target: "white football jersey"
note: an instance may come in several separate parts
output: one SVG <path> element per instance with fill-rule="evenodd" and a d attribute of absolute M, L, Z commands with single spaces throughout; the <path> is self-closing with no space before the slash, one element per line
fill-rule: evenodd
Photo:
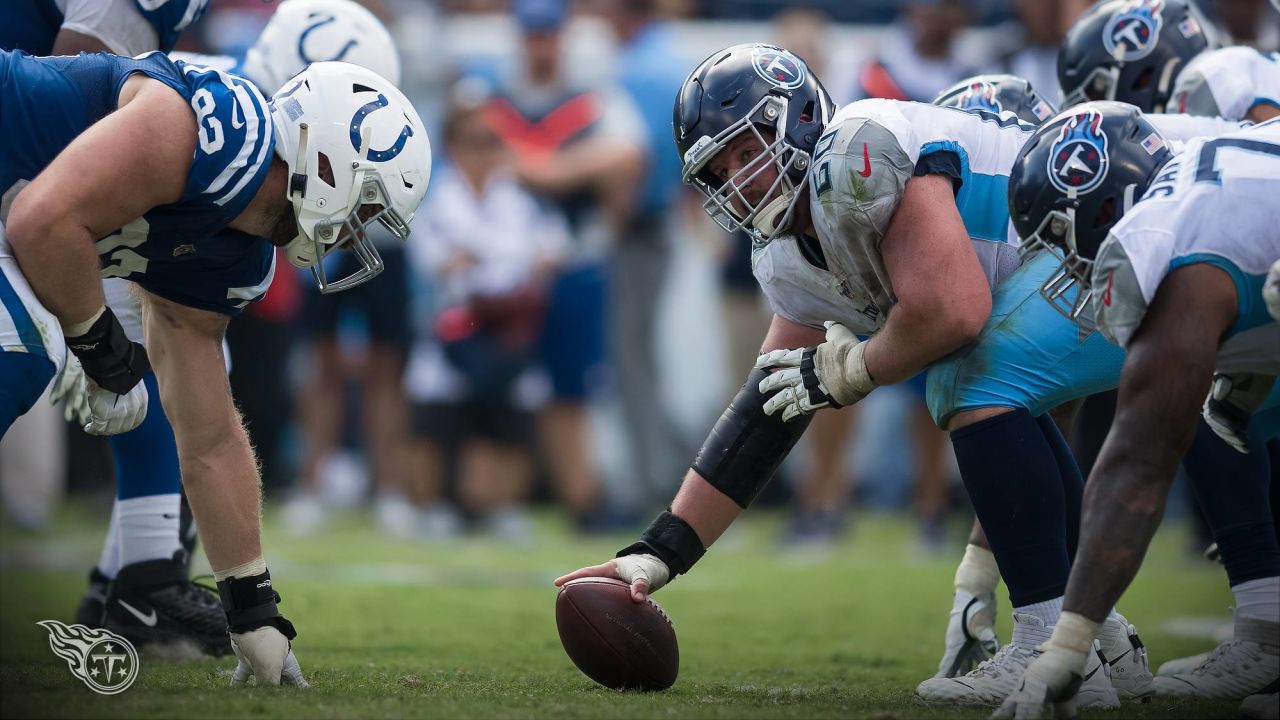
<path fill-rule="evenodd" d="M 903 101 L 872 99 L 852 103 L 837 113 L 818 142 L 809 174 L 810 206 L 825 268 L 819 267 L 795 236 L 782 236 L 753 249 L 753 270 L 775 313 L 790 320 L 819 328 L 826 320 L 838 320 L 862 335 L 880 329 L 896 300 L 879 247 L 908 180 L 917 170 L 952 174 L 958 185 L 956 204 L 992 288 L 1018 267 L 1017 238 L 1007 215 L 1007 179 L 1016 154 L 1035 128 L 1013 118 Z"/>
<path fill-rule="evenodd" d="M 1218 354 L 1218 370 L 1225 372 L 1280 372 L 1280 326 L 1267 312 L 1260 292 L 1267 273 L 1280 254 L 1280 120 L 1275 120 L 1216 138 L 1198 138 L 1188 142 L 1183 152 L 1164 168 L 1140 201 L 1118 222 L 1098 252 L 1093 271 L 1093 309 L 1098 326 L 1111 341 L 1126 347 L 1140 324 L 1163 279 L 1171 271 L 1187 264 L 1206 263 L 1222 268 L 1236 283 L 1240 308 L 1237 319 Z"/>
<path fill-rule="evenodd" d="M 752 269 L 775 313 L 796 323 L 817 327 L 829 320 L 838 320 L 862 336 L 878 331 L 896 300 L 880 251 L 881 242 L 907 182 L 917 171 L 950 173 L 960 186 L 954 199 L 990 287 L 994 288 L 1019 266 L 1018 237 L 1008 217 L 1008 176 L 1019 150 L 1036 128 L 1008 113 L 999 115 L 912 102 L 872 99 L 851 103 L 836 114 L 817 143 L 809 175 L 810 208 L 825 268 L 815 264 L 816 254 L 793 235 L 784 235 L 752 249 Z M 1213 118 L 1178 115 L 1149 115 L 1150 122 L 1177 148 L 1185 140 L 1239 130 L 1242 124 Z"/>
<path fill-rule="evenodd" d="M 1205 52 L 1197 56 L 1180 72 L 1175 85 L 1171 107 L 1188 114 L 1220 117 L 1230 120 L 1242 120 L 1253 105 L 1264 103 L 1280 106 L 1280 54 L 1263 52 L 1249 47 L 1237 46 Z"/>

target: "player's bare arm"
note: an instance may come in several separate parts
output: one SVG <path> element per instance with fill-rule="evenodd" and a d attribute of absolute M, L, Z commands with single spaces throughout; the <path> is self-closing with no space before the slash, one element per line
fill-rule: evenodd
<path fill-rule="evenodd" d="M 1212 378 L 1219 339 L 1232 324 L 1238 306 L 1235 288 L 1226 272 L 1206 264 L 1192 264 L 1170 273 L 1160 286 L 1151 307 L 1130 344 L 1121 380 L 1118 408 L 1114 424 L 1086 486 L 1079 548 L 1066 592 L 1064 609 L 1098 622 L 1104 619 L 1137 573 L 1148 546 L 1162 518 L 1168 490 L 1180 460 L 1192 438 L 1201 405 Z M 1179 371 L 1170 373 L 1169 358 L 1179 359 Z"/>
<path fill-rule="evenodd" d="M 231 396 L 221 342 L 229 319 L 223 315 L 174 303 L 149 293 L 145 295 L 144 314 L 147 344 L 165 409 L 174 431 L 186 492 L 190 498 L 211 565 L 215 568 L 231 568 L 261 556 L 258 519 L 260 511 L 259 478 L 251 447 Z"/>
<path fill-rule="evenodd" d="M 884 328 L 868 342 L 863 355 L 867 369 L 877 384 L 893 384 L 914 376 L 938 359 L 975 339 L 991 313 L 991 291 L 957 208 L 951 178 L 934 174 L 910 178 L 905 187 L 902 200 L 888 227 L 882 246 L 883 257 L 897 301 L 888 315 Z"/>
<path fill-rule="evenodd" d="M 757 386 L 764 372 L 758 369 L 751 373 L 732 405 L 716 424 L 672 502 L 670 512 L 696 536 L 688 539 L 699 542 L 698 551 L 704 551 L 718 539 L 746 507 L 742 496 L 732 497 L 726 492 L 726 484 L 741 485 L 742 481 L 752 486 L 748 488 L 734 487 L 752 497 L 764 486 L 795 440 L 771 454 L 778 456 L 761 459 L 771 464 L 767 472 L 754 478 L 707 478 L 697 469 L 708 455 L 719 455 L 716 467 L 732 471 L 735 456 L 743 449 L 741 445 L 750 429 L 741 427 L 744 419 L 748 422 L 764 419 Z M 614 577 L 632 583 L 632 600 L 643 603 L 651 589 L 655 590 L 667 581 L 673 573 L 659 562 L 633 560 L 651 555 L 624 555 L 598 565 L 585 567 L 555 579 L 557 587 L 581 577 Z M 761 349 L 762 354 L 781 348 L 811 346 L 822 342 L 823 331 L 774 315 Z M 796 439 L 807 424 L 807 419 L 796 428 L 791 428 Z M 745 406 L 752 401 L 757 405 L 754 409 Z"/>
<path fill-rule="evenodd" d="M 21 267 L 38 298 L 67 327 L 90 319 L 104 306 L 95 242 L 157 206 L 180 199 L 195 147 L 195 117 L 181 97 L 158 81 L 136 75 L 125 83 L 120 95 L 120 107 L 77 138 L 15 198 L 6 226 L 6 236 Z"/>

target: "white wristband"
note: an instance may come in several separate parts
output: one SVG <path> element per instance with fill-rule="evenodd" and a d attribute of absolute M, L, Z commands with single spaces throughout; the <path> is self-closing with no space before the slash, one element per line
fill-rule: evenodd
<path fill-rule="evenodd" d="M 1083 616 L 1073 612 L 1063 612 L 1049 640 L 1045 643 L 1045 647 L 1057 648 L 1077 653 L 1087 653 L 1092 649 L 1094 639 L 1101 625 Z"/>

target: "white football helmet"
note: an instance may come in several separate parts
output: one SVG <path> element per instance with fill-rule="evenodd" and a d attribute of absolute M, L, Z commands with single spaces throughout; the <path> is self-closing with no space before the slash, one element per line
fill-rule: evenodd
<path fill-rule="evenodd" d="M 411 220 L 426 191 L 431 165 L 430 143 L 420 117 L 406 97 L 387 80 L 365 68 L 345 62 L 317 62 L 293 78 L 271 98 L 271 114 L 276 133 L 275 153 L 288 165 L 289 178 L 287 191 L 295 212 L 299 234 L 284 247 L 293 265 L 312 270 L 321 292 L 337 292 L 357 286 L 382 272 L 383 262 L 365 232 L 375 219 L 401 240 L 407 239 Z M 336 247 L 353 251 L 363 267 L 342 279 L 329 280 L 322 259 Z"/>
<path fill-rule="evenodd" d="M 254 44 L 246 53 L 242 72 L 265 93 L 272 93 L 313 62 L 328 61 L 348 62 L 368 68 L 399 86 L 401 79 L 400 64 L 395 45 L 386 27 L 368 10 L 351 0 L 283 0 L 279 5 Z"/>

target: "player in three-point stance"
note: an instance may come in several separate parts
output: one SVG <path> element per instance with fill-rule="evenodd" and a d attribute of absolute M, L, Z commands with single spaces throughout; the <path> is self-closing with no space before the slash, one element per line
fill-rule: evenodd
<path fill-rule="evenodd" d="M 149 396 L 142 378 L 153 367 L 173 430 L 182 476 L 213 567 L 237 659 L 236 682 L 305 684 L 289 645 L 296 632 L 280 612 L 260 544 L 260 497 L 256 463 L 227 386 L 221 339 L 230 316 L 263 294 L 275 270 L 273 245 L 283 246 L 293 263 L 311 267 L 320 286 L 337 290 L 375 277 L 381 264 L 364 231 L 375 220 L 402 238 L 426 188 L 430 162 L 426 133 L 413 107 L 387 80 L 347 63 L 316 63 L 277 92 L 270 104 L 252 84 L 224 72 L 151 54 L 132 59 L 105 55 L 44 58 L 0 52 L 0 135 L 0 183 L 5 209 L 0 255 L 5 303 L 12 330 L 5 335 L 0 391 L 7 402 L 1 428 L 30 407 L 61 363 L 63 342 L 84 366 L 92 422 L 122 433 L 144 418 Z M 99 275 L 131 279 L 142 291 L 148 349 L 128 339 L 117 317 L 105 304 Z M 360 258 L 360 269 L 347 278 L 328 278 L 319 260 L 338 247 Z"/>
<path fill-rule="evenodd" d="M 1049 706 L 1070 716 L 1098 627 L 1134 577 L 1160 520 L 1177 464 L 1189 444 L 1214 372 L 1255 373 L 1272 379 L 1280 370 L 1280 326 L 1265 304 L 1264 283 L 1280 252 L 1280 119 L 1213 139 L 1193 139 L 1177 157 L 1163 148 L 1156 130 L 1132 106 L 1100 103 L 1081 106 L 1054 119 L 1028 143 L 1011 176 L 1010 201 L 1013 220 L 1031 241 L 1051 246 L 1062 261 L 1061 278 L 1077 288 L 1073 314 L 1090 305 L 1099 328 L 1110 340 L 1127 349 L 1116 417 L 1086 489 L 1080 544 L 1067 588 L 1062 619 L 997 715 L 1004 717 L 1036 717 Z M 1236 586 L 1236 635 L 1193 672 L 1155 679 L 1160 693 L 1226 699 L 1270 692 L 1245 699 L 1275 709 L 1280 659 L 1280 552 L 1272 542 L 1250 549 L 1257 579 Z M 1085 121 L 1095 127 L 1108 171 L 1092 182 L 1058 162 L 1068 136 Z M 1280 409 L 1264 401 L 1251 421 L 1265 438 L 1280 432 Z"/>

